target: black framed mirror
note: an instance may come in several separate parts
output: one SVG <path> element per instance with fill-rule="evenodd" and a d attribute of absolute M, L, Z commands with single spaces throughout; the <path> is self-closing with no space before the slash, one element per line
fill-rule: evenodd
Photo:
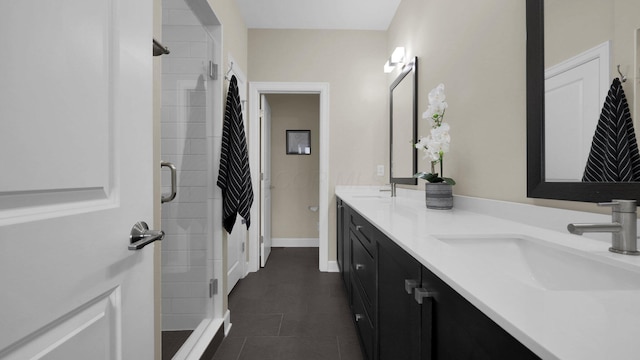
<path fill-rule="evenodd" d="M 575 182 L 550 182 L 545 179 L 545 158 L 552 154 L 545 154 L 545 61 L 544 34 L 544 0 L 526 0 L 527 56 L 527 196 L 531 198 L 539 198 L 591 202 L 598 202 L 609 201 L 613 199 L 640 199 L 640 183 L 597 183 Z"/>
<path fill-rule="evenodd" d="M 417 57 L 414 57 L 411 61 L 403 67 L 402 71 L 390 86 L 390 161 L 389 174 L 391 183 L 402 184 L 416 185 L 418 180 L 412 176 L 417 172 L 417 151 L 414 145 L 417 140 L 417 84 L 418 80 L 417 75 L 418 68 Z"/>

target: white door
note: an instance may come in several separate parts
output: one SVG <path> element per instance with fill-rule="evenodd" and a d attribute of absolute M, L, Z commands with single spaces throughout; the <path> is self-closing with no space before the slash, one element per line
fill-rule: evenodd
<path fill-rule="evenodd" d="M 602 105 L 606 98 L 610 83 L 609 76 L 610 43 L 606 42 L 564 61 L 545 70 L 545 153 L 556 153 L 561 151 L 564 156 L 548 157 L 545 162 L 545 175 L 546 181 L 557 182 L 570 182 L 581 181 L 591 147 L 592 141 L 599 118 Z M 568 138 L 566 134 L 574 134 Z"/>
<path fill-rule="evenodd" d="M 152 155 L 152 1 L 75 0 L 59 1 L 35 0 L 2 0 L 0 4 L 0 42 L 3 54 L 0 63 L 0 282 L 0 359 L 152 359 L 154 354 L 153 291 L 153 245 L 137 251 L 128 250 L 130 230 L 137 221 L 151 222 L 153 213 L 153 168 Z"/>
<path fill-rule="evenodd" d="M 245 276 L 245 266 L 246 262 L 245 247 L 248 234 L 246 223 L 242 217 L 238 216 L 231 234 L 227 234 L 227 293 L 230 293 L 239 280 Z M 246 101 L 246 77 L 238 65 L 232 65 L 232 73 L 226 74 L 230 80 L 232 74 L 236 76 L 239 95 L 242 106 L 242 118 L 247 129 L 247 117 L 246 110 L 244 105 Z M 229 58 L 229 64 L 237 64 L 230 55 Z M 225 85 L 228 86 L 229 82 L 225 80 Z M 220 159 L 218 154 L 217 159 Z"/>
<path fill-rule="evenodd" d="M 581 181 L 595 131 L 598 122 L 600 109 L 604 100 L 601 96 L 601 86 L 608 86 L 599 82 L 599 68 L 598 59 L 594 59 L 545 80 L 545 147 L 548 153 L 555 153 L 558 149 L 562 149 L 563 157 L 551 157 L 545 164 L 545 173 L 546 181 L 563 182 L 570 182 Z M 575 135 L 567 137 L 567 133 Z"/>
<path fill-rule="evenodd" d="M 239 215 L 234 226 L 232 233 L 227 235 L 227 295 L 231 292 L 239 280 L 244 277 L 244 264 L 245 262 L 244 249 L 247 233 L 245 222 Z"/>
<path fill-rule="evenodd" d="M 260 249 L 261 253 L 260 255 L 261 267 L 265 266 L 271 251 L 271 163 L 270 159 L 271 143 L 271 109 L 265 95 L 261 95 L 261 106 L 260 110 L 261 116 L 261 170 L 262 174 L 261 179 L 261 198 L 260 221 L 261 244 Z"/>

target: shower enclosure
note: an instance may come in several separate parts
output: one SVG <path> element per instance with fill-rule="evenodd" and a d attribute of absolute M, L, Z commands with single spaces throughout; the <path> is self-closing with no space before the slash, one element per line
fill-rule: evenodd
<path fill-rule="evenodd" d="M 205 0 L 163 0 L 162 43 L 170 49 L 170 53 L 162 56 L 161 160 L 173 163 L 177 169 L 177 195 L 175 199 L 162 205 L 162 227 L 166 234 L 162 244 L 162 264 L 161 268 L 162 306 L 163 358 L 185 359 L 196 343 L 205 340 L 207 330 L 216 319 L 222 318 L 222 301 L 220 297 L 222 265 L 221 226 L 215 223 L 214 218 L 220 207 L 214 186 L 214 166 L 219 160 L 219 149 L 214 148 L 214 135 L 221 126 L 221 80 L 214 74 L 220 58 L 220 25 Z M 170 192 L 170 172 L 162 170 L 163 194 Z"/>

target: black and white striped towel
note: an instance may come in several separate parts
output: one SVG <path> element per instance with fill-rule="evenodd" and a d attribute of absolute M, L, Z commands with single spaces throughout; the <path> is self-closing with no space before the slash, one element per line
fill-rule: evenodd
<path fill-rule="evenodd" d="M 246 220 L 247 230 L 250 225 L 250 209 L 253 202 L 253 194 L 249 164 L 245 131 L 243 122 L 241 105 L 236 76 L 231 76 L 226 102 L 223 130 L 220 163 L 217 185 L 222 189 L 223 203 L 223 226 L 227 232 L 231 233 L 238 214 Z"/>
<path fill-rule="evenodd" d="M 640 157 L 633 124 L 628 104 L 620 81 L 617 77 L 612 83 L 603 107 L 595 133 L 582 180 L 584 182 L 623 182 L 640 181 Z"/>

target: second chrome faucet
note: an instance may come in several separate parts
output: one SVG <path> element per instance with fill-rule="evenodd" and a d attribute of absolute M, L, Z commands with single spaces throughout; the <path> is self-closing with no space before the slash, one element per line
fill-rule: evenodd
<path fill-rule="evenodd" d="M 637 248 L 637 204 L 635 200 L 612 200 L 611 202 L 605 203 L 599 203 L 598 206 L 612 206 L 612 223 L 570 223 L 567 227 L 570 233 L 581 235 L 588 232 L 607 232 L 612 234 L 612 246 L 608 249 L 612 252 L 629 255 L 640 255 L 640 252 Z"/>

